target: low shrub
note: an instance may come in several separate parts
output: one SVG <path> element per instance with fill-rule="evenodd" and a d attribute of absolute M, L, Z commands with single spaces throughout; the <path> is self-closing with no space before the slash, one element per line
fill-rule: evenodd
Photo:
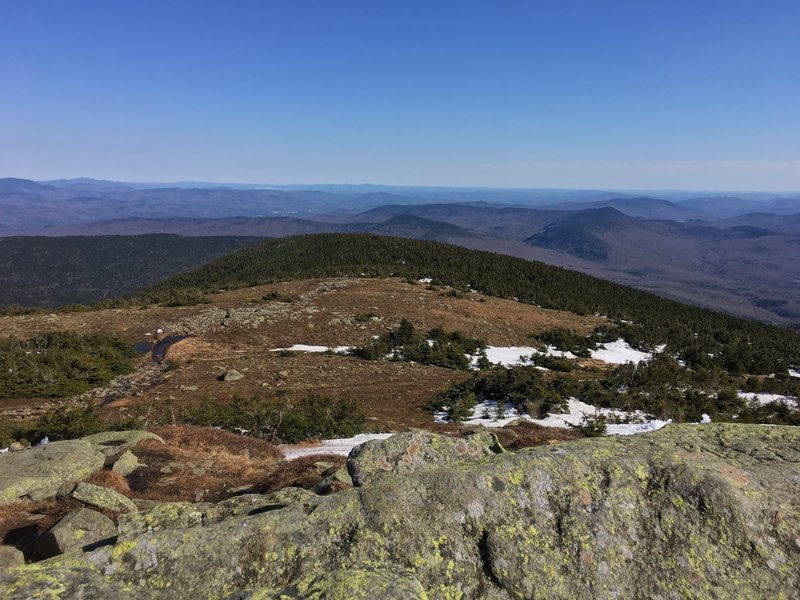
<path fill-rule="evenodd" d="M 187 410 L 185 420 L 194 425 L 220 427 L 255 437 L 263 438 L 275 443 L 292 443 L 315 438 L 349 437 L 363 431 L 366 423 L 366 417 L 354 401 L 347 399 L 335 399 L 314 394 L 295 401 L 280 397 L 268 399 L 235 397 L 232 403 L 223 404 L 216 400 L 209 400 Z"/>

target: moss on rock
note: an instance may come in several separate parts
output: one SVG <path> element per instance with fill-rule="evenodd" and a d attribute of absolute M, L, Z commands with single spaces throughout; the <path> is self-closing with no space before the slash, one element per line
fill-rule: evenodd
<path fill-rule="evenodd" d="M 715 424 L 703 426 L 673 425 L 654 433 L 624 438 L 596 438 L 395 473 L 346 492 L 263 511 L 233 511 L 222 521 L 133 534 L 112 545 L 86 553 L 76 552 L 36 565 L 10 570 L 0 578 L 0 598 L 22 598 L 20 584 L 30 596 L 34 570 L 44 589 L 60 590 L 52 598 L 79 598 L 58 583 L 80 569 L 88 585 L 134 590 L 138 598 L 176 598 L 190 595 L 206 598 L 360 597 L 365 585 L 409 598 L 793 598 L 800 594 L 800 428 Z"/>

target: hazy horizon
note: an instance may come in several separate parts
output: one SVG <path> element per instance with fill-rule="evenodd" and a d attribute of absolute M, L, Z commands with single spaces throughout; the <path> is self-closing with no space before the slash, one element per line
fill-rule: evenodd
<path fill-rule="evenodd" d="M 9 176 L 45 180 L 74 177 L 77 172 L 115 181 L 205 181 L 268 182 L 272 185 L 356 185 L 364 180 L 392 186 L 653 190 L 750 190 L 782 193 L 800 189 L 800 82 L 795 74 L 800 57 L 800 3 L 784 0 L 765 3 L 714 0 L 653 4 L 629 0 L 601 3 L 572 0 L 558 3 L 420 2 L 381 5 L 344 0 L 335 4 L 301 1 L 291 3 L 201 0 L 188 6 L 148 1 L 107 3 L 95 0 L 40 4 L 8 0 L 0 26 L 0 66 L 6 93 L 0 97 L 0 163 Z"/>

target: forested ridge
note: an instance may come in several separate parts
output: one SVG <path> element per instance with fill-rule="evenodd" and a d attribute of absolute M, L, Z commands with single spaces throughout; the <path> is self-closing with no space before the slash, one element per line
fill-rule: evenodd
<path fill-rule="evenodd" d="M 601 314 L 621 324 L 627 340 L 640 348 L 651 349 L 660 344 L 667 344 L 667 350 L 694 364 L 709 366 L 713 363 L 731 372 L 757 374 L 785 372 L 789 366 L 800 364 L 800 334 L 787 330 L 683 304 L 566 269 L 498 254 L 467 249 L 442 243 L 362 234 L 316 234 L 269 240 L 234 252 L 129 297 L 127 302 L 176 304 L 202 301 L 204 295 L 218 290 L 252 286 L 294 279 L 341 276 L 358 277 L 403 277 L 412 280 L 431 278 L 434 284 L 473 289 L 489 295 L 581 314 Z"/>

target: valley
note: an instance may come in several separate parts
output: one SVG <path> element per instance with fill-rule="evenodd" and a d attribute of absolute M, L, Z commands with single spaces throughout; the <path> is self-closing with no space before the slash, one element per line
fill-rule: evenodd
<path fill-rule="evenodd" d="M 674 198 L 670 200 L 622 194 L 557 190 L 449 190 L 402 188 L 373 193 L 362 187 L 316 190 L 205 188 L 138 188 L 87 183 L 51 186 L 7 178 L 0 187 L 0 206 L 4 211 L 0 239 L 6 258 L 2 265 L 8 285 L 0 293 L 0 305 L 49 306 L 91 302 L 123 295 L 261 238 L 320 233 L 364 233 L 438 241 L 547 263 L 649 291 L 665 297 L 747 318 L 794 328 L 800 323 L 800 228 L 800 201 L 795 196 Z M 70 284 L 54 290 L 54 271 Z M 132 245 L 145 249 L 132 254 Z"/>

